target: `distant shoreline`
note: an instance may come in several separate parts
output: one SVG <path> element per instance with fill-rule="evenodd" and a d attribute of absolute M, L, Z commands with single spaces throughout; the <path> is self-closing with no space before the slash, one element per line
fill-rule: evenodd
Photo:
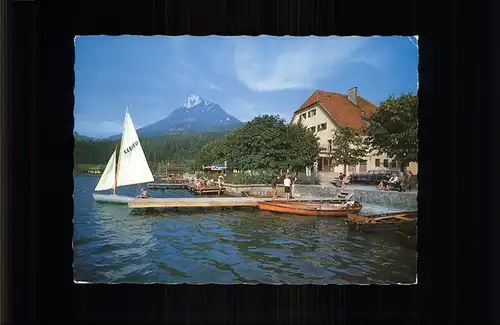
<path fill-rule="evenodd" d="M 74 175 L 83 176 L 95 176 L 97 177 L 103 175 L 101 174 L 96 174 L 84 172 L 74 171 L 73 172 Z"/>

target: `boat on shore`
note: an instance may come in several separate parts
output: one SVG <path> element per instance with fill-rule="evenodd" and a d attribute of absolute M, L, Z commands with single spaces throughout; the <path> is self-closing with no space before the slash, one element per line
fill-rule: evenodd
<path fill-rule="evenodd" d="M 112 194 L 97 193 L 93 193 L 94 199 L 99 202 L 126 204 L 133 200 L 138 199 L 135 197 L 116 195 L 116 188 L 119 187 L 149 183 L 154 181 L 153 175 L 150 169 L 133 123 L 128 111 L 127 106 L 123 127 L 122 135 L 120 143 L 115 149 L 108 162 L 95 188 L 95 191 L 113 190 Z"/>
<path fill-rule="evenodd" d="M 279 201 L 276 200 L 272 201 L 258 201 L 259 210 L 266 211 L 283 213 L 292 214 L 310 216 L 345 216 L 351 213 L 357 213 L 362 209 L 362 205 L 359 202 L 353 201 L 341 203 L 324 203 L 302 202 L 292 202 L 284 200 Z"/>
<path fill-rule="evenodd" d="M 405 233 L 415 233 L 417 224 L 418 215 L 418 211 L 409 211 L 407 212 L 398 212 L 383 214 L 364 216 L 354 213 L 348 214 L 348 218 L 345 222 L 349 229 L 364 232 L 394 232 L 399 231 Z"/>

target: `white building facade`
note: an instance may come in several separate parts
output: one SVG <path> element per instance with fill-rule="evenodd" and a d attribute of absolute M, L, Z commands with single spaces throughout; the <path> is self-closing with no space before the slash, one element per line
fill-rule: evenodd
<path fill-rule="evenodd" d="M 372 104 L 358 96 L 356 88 L 352 88 L 349 92 L 347 96 L 339 94 L 320 91 L 316 91 L 295 113 L 292 119 L 292 123 L 302 123 L 304 126 L 313 131 L 318 138 L 321 150 L 318 159 L 315 164 L 305 170 L 306 174 L 313 172 L 318 172 L 322 178 L 330 179 L 338 176 L 344 169 L 343 165 L 334 166 L 330 157 L 330 153 L 332 150 L 332 139 L 334 131 L 346 126 L 352 127 L 364 125 L 368 123 L 365 117 L 369 117 L 376 107 Z M 372 170 L 377 170 L 398 171 L 400 167 L 396 160 L 390 158 L 385 155 L 377 155 L 371 152 L 361 163 L 354 166 L 346 166 L 347 174 L 365 172 Z"/>

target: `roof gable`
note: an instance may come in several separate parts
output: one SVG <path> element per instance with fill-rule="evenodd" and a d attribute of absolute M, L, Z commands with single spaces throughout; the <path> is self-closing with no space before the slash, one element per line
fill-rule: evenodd
<path fill-rule="evenodd" d="M 355 105 L 349 101 L 346 95 L 317 90 L 307 99 L 295 113 L 296 114 L 319 102 L 324 108 L 329 115 L 343 127 L 352 127 L 357 128 L 365 126 L 367 120 L 369 120 L 377 108 L 374 104 L 365 99 L 360 96 L 357 96 L 358 106 Z"/>

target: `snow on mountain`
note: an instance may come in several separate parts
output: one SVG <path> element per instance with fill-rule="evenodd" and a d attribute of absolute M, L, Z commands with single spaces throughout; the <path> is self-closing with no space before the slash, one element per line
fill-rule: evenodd
<path fill-rule="evenodd" d="M 196 94 L 191 94 L 181 106 L 173 111 L 164 119 L 139 129 L 138 130 L 139 135 L 144 136 L 152 136 L 172 134 L 189 133 L 228 131 L 242 126 L 244 123 L 228 113 L 220 106 L 215 103 L 205 100 Z"/>
<path fill-rule="evenodd" d="M 190 108 L 198 105 L 203 102 L 202 101 L 201 98 L 197 95 L 192 94 L 190 95 L 189 95 L 186 101 L 181 107 L 184 108 Z"/>

